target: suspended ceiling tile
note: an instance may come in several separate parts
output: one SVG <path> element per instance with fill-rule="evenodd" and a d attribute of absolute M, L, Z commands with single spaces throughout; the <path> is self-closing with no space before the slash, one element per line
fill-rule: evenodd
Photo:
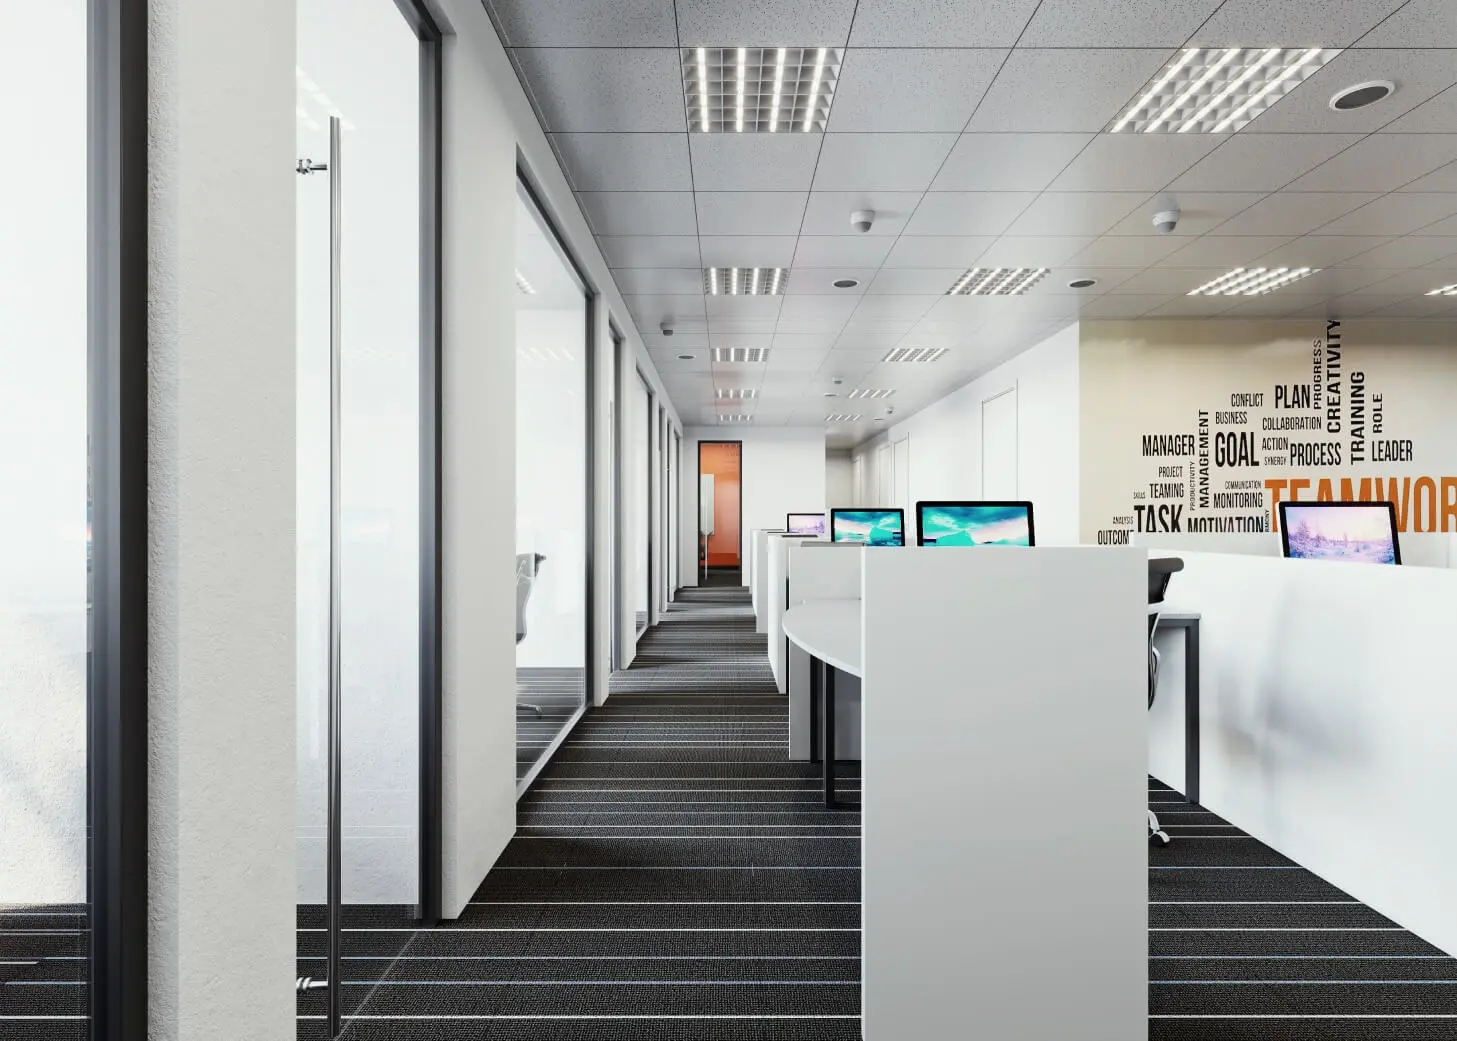
<path fill-rule="evenodd" d="M 1256 255 L 1255 262 L 1261 266 L 1307 266 L 1321 268 L 1333 267 L 1388 241 L 1387 237 L 1381 236 L 1306 235 Z"/>
<path fill-rule="evenodd" d="M 975 49 L 899 49 L 857 48 L 846 52 L 829 117 L 828 129 L 832 132 L 925 132 L 944 131 L 961 132 L 1006 57 L 1007 50 Z"/>
<path fill-rule="evenodd" d="M 977 192 L 955 193 L 932 192 L 926 194 L 916 212 L 907 225 L 907 233 L 913 235 L 995 236 L 1004 232 L 1038 198 L 1033 192 Z"/>
<path fill-rule="evenodd" d="M 887 236 L 864 236 L 856 238 L 845 236 L 823 236 L 801 235 L 795 255 L 795 267 L 819 267 L 824 268 L 840 266 L 878 268 L 896 240 Z"/>
<path fill-rule="evenodd" d="M 647 236 L 641 235 L 615 236 L 599 235 L 597 240 L 611 268 L 698 268 L 702 267 L 697 234 L 672 236 Z"/>
<path fill-rule="evenodd" d="M 673 0 L 489 0 L 509 47 L 676 47 L 677 41 Z"/>
<path fill-rule="evenodd" d="M 1238 192 L 1247 191 L 1276 191 L 1360 139 L 1358 134 L 1266 134 L 1245 130 L 1233 135 L 1169 186 L 1174 191 Z"/>
<path fill-rule="evenodd" d="M 815 191 L 923 191 L 932 180 L 958 136 L 950 133 L 903 134 L 858 133 L 826 133 L 813 186 Z"/>
<path fill-rule="evenodd" d="M 549 132 L 687 132 L 680 65 L 677 50 L 628 48 L 549 48 L 513 51 L 513 57 L 526 78 Z"/>
<path fill-rule="evenodd" d="M 778 0 L 740 0 L 730 3 L 719 0 L 676 0 L 679 38 L 683 47 L 700 46 L 725 47 L 824 46 L 843 47 L 847 42 L 856 7 L 855 0 Z"/>
<path fill-rule="evenodd" d="M 1457 255 L 1457 237 L 1426 236 L 1405 236 L 1388 240 L 1374 238 L 1367 240 L 1373 243 L 1374 247 L 1342 261 L 1340 266 L 1396 269 L 1424 267 Z"/>
<path fill-rule="evenodd" d="M 577 191 L 691 191 L 693 186 L 688 157 L 687 137 L 680 133 L 613 134 L 609 133 L 567 134 L 552 134 L 552 141 L 561 155 L 571 182 Z"/>
<path fill-rule="evenodd" d="M 685 192 L 583 192 L 578 194 L 593 229 L 598 235 L 694 235 L 698 233 L 692 193 Z"/>
<path fill-rule="evenodd" d="M 1085 0 L 1043 0 L 1017 44 L 1023 47 L 1178 47 L 1220 6 L 1221 0 L 1124 0 L 1092 6 Z"/>
<path fill-rule="evenodd" d="M 1457 133 L 1457 87 L 1449 87 L 1384 127 L 1381 133 Z M 1457 25 L 1457 7 L 1449 6 L 1448 10 L 1452 12 L 1452 21 Z M 1450 5 L 1450 0 L 1441 1 Z"/>
<path fill-rule="evenodd" d="M 757 134 L 695 133 L 688 135 L 692 163 L 694 187 L 698 191 L 806 191 L 810 188 L 824 135 L 815 133 L 803 134 Z"/>
<path fill-rule="evenodd" d="M 1242 193 L 1169 192 L 1160 193 L 1112 227 L 1107 234 L 1116 236 L 1129 235 L 1144 236 L 1157 235 L 1186 240 L 1205 234 L 1264 198 L 1266 193 L 1258 192 Z M 1181 210 L 1177 226 L 1172 232 L 1158 233 L 1152 222 L 1152 215 L 1160 210 L 1171 201 Z"/>
<path fill-rule="evenodd" d="M 699 191 L 696 196 L 699 235 L 780 235 L 797 234 L 806 203 L 807 192 L 721 192 Z"/>
<path fill-rule="evenodd" d="M 1391 191 L 1457 160 L 1457 135 L 1427 134 L 1377 134 L 1366 138 L 1304 175 L 1289 186 L 1290 191 Z"/>
<path fill-rule="evenodd" d="M 1457 15 L 1450 0 L 1410 0 L 1359 40 L 1360 47 L 1393 48 L 1457 48 Z"/>
<path fill-rule="evenodd" d="M 1294 237 L 1289 235 L 1271 236 L 1231 236 L 1205 235 L 1183 245 L 1175 252 L 1167 256 L 1163 262 L 1171 266 L 1190 267 L 1214 266 L 1226 268 L 1248 264 L 1290 241 Z"/>
<path fill-rule="evenodd" d="M 834 295 L 857 296 L 863 294 L 876 275 L 876 267 L 840 268 L 826 268 L 796 265 L 791 271 L 787 284 L 786 295 Z M 853 280 L 858 284 L 851 287 L 836 287 L 832 284 L 838 280 Z M 801 239 L 799 244 L 802 250 L 805 240 Z"/>
<path fill-rule="evenodd" d="M 815 321 L 843 323 L 849 319 L 859 301 L 859 296 L 813 295 L 784 296 L 784 305 L 780 312 L 780 321 Z"/>
<path fill-rule="evenodd" d="M 1220 235 L 1260 235 L 1281 234 L 1300 235 L 1312 232 L 1378 197 L 1372 193 L 1332 192 L 1310 193 L 1280 192 L 1257 203 L 1219 226 L 1216 230 Z M 1333 227 L 1328 233 L 1335 234 L 1347 233 Z"/>
<path fill-rule="evenodd" d="M 894 237 L 900 235 L 907 221 L 922 197 L 922 192 L 847 191 L 843 192 L 815 191 L 810 196 L 801 231 L 802 235 L 865 238 Z M 868 209 L 876 214 L 868 232 L 859 232 L 850 224 L 850 214 Z"/>
<path fill-rule="evenodd" d="M 973 132 L 996 131 L 1023 132 L 1042 131 L 1098 132 L 1109 123 L 1170 56 L 1168 49 L 1045 49 L 1020 47 L 1012 52 L 966 128 Z"/>
<path fill-rule="evenodd" d="M 703 266 L 710 267 L 791 267 L 797 238 L 792 234 L 775 236 L 702 236 L 700 242 Z"/>
<path fill-rule="evenodd" d="M 1457 161 L 1446 165 L 1421 178 L 1402 186 L 1399 190 L 1405 192 L 1413 191 L 1422 192 L 1457 192 Z"/>
<path fill-rule="evenodd" d="M 1271 45 L 1296 46 L 1309 42 L 1309 46 L 1348 47 L 1399 7 L 1405 0 L 1342 0 L 1338 4 L 1325 0 L 1279 0 L 1278 4 L 1263 0 L 1226 0 L 1206 23 L 1195 32 L 1190 42 L 1202 46 L 1248 46 L 1253 42 Z"/>
<path fill-rule="evenodd" d="M 1004 191 L 1009 190 L 1040 190 L 1048 186 L 1095 137 L 1090 133 L 968 133 L 959 138 L 932 186 L 937 191 L 966 190 Z"/>
<path fill-rule="evenodd" d="M 672 269 L 652 268 L 621 269 L 614 272 L 614 278 L 621 293 L 635 295 L 687 295 L 701 294 L 703 277 L 701 267 Z"/>
<path fill-rule="evenodd" d="M 1101 235 L 1149 198 L 1146 192 L 1045 192 L 1029 205 L 1006 231 L 1013 235 Z"/>
<path fill-rule="evenodd" d="M 1414 233 L 1451 233 L 1437 230 L 1441 221 L 1457 213 L 1457 195 L 1446 193 L 1419 193 L 1411 192 L 1386 195 L 1321 227 L 1321 234 L 1368 235 L 1398 235 Z M 1437 226 L 1429 230 L 1428 225 Z"/>
<path fill-rule="evenodd" d="M 920 0 L 910 7 L 902 0 L 859 0 L 850 42 L 853 47 L 893 46 L 898 47 L 929 47 L 942 46 L 965 47 L 1009 47 L 1015 44 L 1038 5 L 1038 0 L 980 0 L 972 4 L 964 0 Z"/>
<path fill-rule="evenodd" d="M 1050 185 L 1053 190 L 1109 191 L 1157 191 L 1194 165 L 1224 140 L 1224 135 L 1204 134 L 1173 135 L 1124 133 L 1098 135 L 1061 173 Z"/>
<path fill-rule="evenodd" d="M 950 268 L 884 268 L 875 277 L 867 292 L 875 295 L 898 294 L 921 294 L 944 295 L 963 274 L 965 269 L 960 267 Z"/>
<path fill-rule="evenodd" d="M 997 240 L 993 235 L 971 236 L 921 236 L 905 235 L 897 240 L 883 263 L 888 268 L 906 267 L 915 268 L 966 268 L 975 266 L 979 257 Z"/>
<path fill-rule="evenodd" d="M 1095 235 L 1078 235 L 1026 236 L 1009 234 L 1001 237 L 976 259 L 974 266 L 984 268 L 1060 268 L 1095 240 Z"/>

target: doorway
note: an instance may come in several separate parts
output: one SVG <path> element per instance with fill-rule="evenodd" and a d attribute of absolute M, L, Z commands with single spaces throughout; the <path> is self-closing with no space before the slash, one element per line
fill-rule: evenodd
<path fill-rule="evenodd" d="M 699 581 L 702 586 L 742 586 L 741 532 L 742 512 L 741 480 L 742 474 L 742 441 L 713 441 L 699 443 Z"/>

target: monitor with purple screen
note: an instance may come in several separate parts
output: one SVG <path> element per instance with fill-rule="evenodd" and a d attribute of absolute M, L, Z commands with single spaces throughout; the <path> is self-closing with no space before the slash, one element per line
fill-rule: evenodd
<path fill-rule="evenodd" d="M 791 513 L 787 515 L 786 530 L 789 534 L 802 535 L 823 536 L 825 532 L 825 516 L 823 512 L 811 513 Z"/>
<path fill-rule="evenodd" d="M 1278 507 L 1284 554 L 1287 558 L 1332 560 L 1392 564 L 1401 564 L 1394 504 L 1387 502 L 1281 502 Z"/>

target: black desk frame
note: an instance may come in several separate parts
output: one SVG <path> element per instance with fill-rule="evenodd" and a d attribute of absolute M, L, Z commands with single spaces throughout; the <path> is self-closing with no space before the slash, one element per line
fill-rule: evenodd
<path fill-rule="evenodd" d="M 833 809 L 842 808 L 835 795 L 835 668 L 810 654 L 810 762 L 821 762 L 824 801 L 827 808 Z"/>

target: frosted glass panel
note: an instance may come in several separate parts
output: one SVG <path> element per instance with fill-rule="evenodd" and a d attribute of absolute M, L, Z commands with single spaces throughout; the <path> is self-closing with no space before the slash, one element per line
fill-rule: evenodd
<path fill-rule="evenodd" d="M 48 1017 L 11 1026 L 27 1036 L 81 1038 L 89 1034 L 87 872 L 87 706 L 89 575 L 87 273 L 87 20 L 84 0 L 52 0 L 46 4 L 0 3 L 0 126 L 5 127 L 6 159 L 0 166 L 0 514 L 0 966 L 0 1014 Z M 7 963 L 22 950 L 35 965 Z M 26 986 L 38 981 L 63 981 L 59 987 Z"/>

